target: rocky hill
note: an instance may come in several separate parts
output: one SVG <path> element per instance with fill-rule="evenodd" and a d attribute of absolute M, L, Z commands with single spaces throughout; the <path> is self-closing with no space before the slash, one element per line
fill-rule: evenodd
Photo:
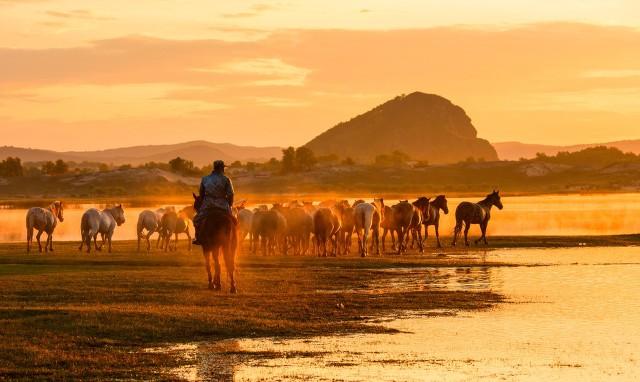
<path fill-rule="evenodd" d="M 377 107 L 346 122 L 341 123 L 321 134 L 305 145 L 310 148 L 319 155 L 335 154 L 342 158 L 348 157 L 361 162 L 372 162 L 377 155 L 390 153 L 396 150 L 402 151 L 415 160 L 425 160 L 432 164 L 460 162 L 470 157 L 492 161 L 498 159 L 496 152 L 489 142 L 477 137 L 477 132 L 464 110 L 443 97 L 437 95 L 415 92 L 408 95 L 397 97 Z"/>

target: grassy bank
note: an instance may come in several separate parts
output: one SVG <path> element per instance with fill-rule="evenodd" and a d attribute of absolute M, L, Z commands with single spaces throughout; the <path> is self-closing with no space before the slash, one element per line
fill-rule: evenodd
<path fill-rule="evenodd" d="M 100 253 L 88 255 L 77 251 L 77 243 L 59 243 L 54 254 L 25 254 L 24 244 L 0 244 L 0 379 L 34 380 L 67 379 L 159 379 L 172 378 L 162 373 L 168 368 L 178 366 L 185 361 L 168 353 L 143 351 L 149 347 L 188 342 L 247 337 L 289 337 L 389 331 L 386 327 L 371 322 L 377 318 L 401 315 L 407 311 L 433 314 L 434 310 L 457 311 L 487 309 L 505 298 L 495 293 L 437 289 L 413 290 L 379 287 L 392 284 L 400 272 L 420 272 L 423 267 L 453 267 L 459 272 L 510 265 L 488 262 L 464 248 L 437 250 L 429 248 L 426 255 L 382 256 L 363 259 L 353 256 L 335 258 L 239 256 L 238 278 L 240 293 L 235 295 L 207 290 L 202 257 L 197 249 L 192 252 L 138 254 L 134 242 L 116 242 L 114 254 Z M 489 248 L 640 245 L 639 235 L 593 237 L 494 237 Z"/>
<path fill-rule="evenodd" d="M 503 298 L 493 293 L 446 291 L 392 291 L 368 293 L 366 287 L 372 283 L 382 284 L 392 276 L 385 270 L 418 266 L 454 266 L 459 267 L 488 266 L 476 260 L 429 257 L 407 257 L 400 260 L 389 257 L 361 259 L 356 257 L 320 259 L 312 257 L 240 257 L 239 262 L 239 294 L 215 293 L 207 289 L 202 257 L 198 252 L 136 254 L 133 243 L 118 242 L 116 247 L 119 253 L 79 254 L 75 243 L 60 243 L 54 255 L 25 255 L 23 245 L 0 245 L 0 379 L 144 379 L 165 378 L 161 371 L 182 361 L 166 354 L 142 351 L 148 347 L 163 344 L 241 337 L 280 336 L 286 337 L 359 332 L 384 332 L 384 327 L 364 323 L 367 319 L 398 314 L 407 311 L 486 309 Z"/>

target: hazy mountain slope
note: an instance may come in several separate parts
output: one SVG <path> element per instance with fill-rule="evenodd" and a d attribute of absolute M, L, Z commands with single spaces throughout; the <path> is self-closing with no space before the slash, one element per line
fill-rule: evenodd
<path fill-rule="evenodd" d="M 321 134 L 306 145 L 318 154 L 335 154 L 341 157 L 351 157 L 358 161 L 371 162 L 378 154 L 387 154 L 395 150 L 402 151 L 415 160 L 426 160 L 432 163 L 449 163 L 461 161 L 470 157 L 497 160 L 496 152 L 488 141 L 477 138 L 477 132 L 464 110 L 446 99 L 437 95 L 416 92 L 408 95 L 397 97 L 377 107 L 346 122 L 341 123 Z"/>
<path fill-rule="evenodd" d="M 619 141 L 599 143 L 589 144 L 582 144 L 566 146 L 531 144 L 516 142 L 504 142 L 492 143 L 498 154 L 498 157 L 502 160 L 517 160 L 521 158 L 529 159 L 535 157 L 538 152 L 548 155 L 555 155 L 561 151 L 566 151 L 573 152 L 582 150 L 586 148 L 600 146 L 615 147 L 625 152 L 632 152 L 636 154 L 640 154 L 640 140 L 626 140 L 624 141 Z"/>
<path fill-rule="evenodd" d="M 163 145 L 136 146 L 94 151 L 82 151 L 59 152 L 54 151 L 12 147 L 5 146 L 0 148 L 0 159 L 9 156 L 18 156 L 25 162 L 44 161 L 62 159 L 68 161 L 83 161 L 113 163 L 117 165 L 122 164 L 129 164 L 136 165 L 151 161 L 160 161 L 165 162 L 178 156 L 194 161 L 196 165 L 200 166 L 211 163 L 214 159 L 222 159 L 226 161 L 265 161 L 273 157 L 281 157 L 281 147 L 263 147 L 241 146 L 225 143 L 213 143 L 205 141 L 194 141 L 179 144 Z"/>

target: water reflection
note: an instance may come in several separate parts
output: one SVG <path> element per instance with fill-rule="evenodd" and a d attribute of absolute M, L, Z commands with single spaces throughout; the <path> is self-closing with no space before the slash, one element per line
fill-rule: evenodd
<path fill-rule="evenodd" d="M 398 381 L 503 379 L 512 380 L 638 380 L 640 374 L 640 248 L 578 248 L 572 249 L 518 250 L 500 251 L 487 255 L 490 261 L 512 260 L 524 265 L 544 262 L 547 266 L 447 268 L 418 270 L 415 274 L 408 270 L 402 270 L 388 288 L 423 288 L 426 294 L 431 287 L 496 291 L 509 297 L 511 302 L 499 305 L 495 310 L 460 314 L 454 316 L 418 317 L 393 320 L 384 324 L 401 331 L 397 334 L 331 336 L 289 340 L 263 339 L 245 339 L 217 342 L 212 345 L 200 345 L 197 349 L 197 360 L 180 377 L 192 380 L 289 380 Z M 210 371 L 219 366 L 226 373 L 224 378 Z M 384 287 L 371 284 L 371 288 Z"/>

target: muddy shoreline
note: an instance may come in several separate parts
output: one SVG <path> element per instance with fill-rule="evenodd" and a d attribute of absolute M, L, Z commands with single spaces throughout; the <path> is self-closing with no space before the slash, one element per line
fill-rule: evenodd
<path fill-rule="evenodd" d="M 282 256 L 269 257 L 240 255 L 238 276 L 240 292 L 237 296 L 207 290 L 202 257 L 199 251 L 136 253 L 134 241 L 114 242 L 115 253 L 80 254 L 75 242 L 59 243 L 54 254 L 25 254 L 23 243 L 0 245 L 0 319 L 5 329 L 0 334 L 0 377 L 21 380 L 44 379 L 172 379 L 176 376 L 165 372 L 192 363 L 170 352 L 148 352 L 148 348 L 240 338 L 308 338 L 316 336 L 396 332 L 383 324 L 385 320 L 409 315 L 434 316 L 487 310 L 507 301 L 506 296 L 487 290 L 441 288 L 437 285 L 467 278 L 481 282 L 488 269 L 515 266 L 507 262 L 487 261 L 484 254 L 504 248 L 558 246 L 564 247 L 637 245 L 640 241 L 637 234 L 601 237 L 494 237 L 488 247 L 428 249 L 425 254 L 371 256 L 364 259 L 354 256 L 329 258 Z M 406 280 L 412 277 L 421 282 L 418 288 L 394 287 L 398 279 Z M 254 357 L 256 354 L 235 354 L 234 357 Z M 433 281 L 434 287 L 424 286 L 424 279 Z"/>

